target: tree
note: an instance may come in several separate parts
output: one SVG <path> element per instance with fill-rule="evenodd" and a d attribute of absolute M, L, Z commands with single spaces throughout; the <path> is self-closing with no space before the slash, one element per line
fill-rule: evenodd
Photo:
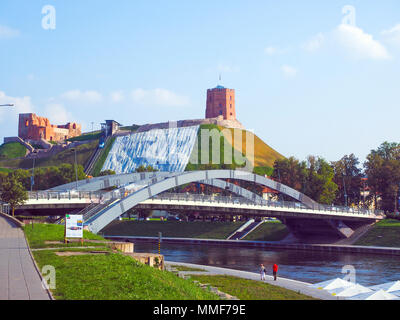
<path fill-rule="evenodd" d="M 116 172 L 112 170 L 104 170 L 106 171 L 102 171 L 99 175 L 99 176 L 103 176 L 114 175 L 116 174 Z"/>
<path fill-rule="evenodd" d="M 332 181 L 334 176 L 333 168 L 323 159 L 318 157 L 309 156 L 307 160 L 301 162 L 293 157 L 287 159 L 277 160 L 274 165 L 274 174 L 271 176 L 281 183 L 293 188 L 305 194 L 318 202 L 326 204 L 331 204 L 336 197 L 337 189 L 337 185 Z"/>
<path fill-rule="evenodd" d="M 374 198 L 375 206 L 387 212 L 396 212 L 398 209 L 398 203 L 400 179 L 400 144 L 384 142 L 379 146 L 377 150 L 372 150 L 368 156 L 366 162 L 364 163 L 365 171 L 368 177 L 368 185 Z M 379 204 L 377 200 L 379 196 L 381 200 Z"/>
<path fill-rule="evenodd" d="M 28 199 L 28 195 L 26 190 L 23 185 L 18 179 L 17 174 L 11 173 L 3 182 L 2 186 L 1 201 L 8 203 L 11 207 L 13 217 L 15 212 L 15 208 L 19 205 L 23 204 Z"/>
<path fill-rule="evenodd" d="M 358 158 L 353 154 L 349 155 L 346 155 L 338 161 L 331 163 L 334 171 L 334 176 L 333 181 L 337 184 L 338 188 L 338 192 L 335 201 L 335 203 L 339 205 L 352 204 L 356 205 L 360 203 L 361 199 L 362 179 L 363 175 L 361 170 L 358 166 L 359 162 Z"/>
<path fill-rule="evenodd" d="M 146 167 L 143 165 L 140 166 L 134 171 L 138 173 L 145 172 L 157 172 L 158 170 L 154 168 L 150 165 L 149 165 Z"/>

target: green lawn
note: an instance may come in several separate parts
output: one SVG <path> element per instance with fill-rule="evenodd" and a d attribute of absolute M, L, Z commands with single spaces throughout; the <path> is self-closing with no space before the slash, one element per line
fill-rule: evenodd
<path fill-rule="evenodd" d="M 400 221 L 388 219 L 389 220 L 383 220 L 378 223 L 370 230 L 357 241 L 354 245 L 369 246 L 395 247 L 400 247 Z"/>
<path fill-rule="evenodd" d="M 28 224 L 24 226 L 24 230 L 30 246 L 33 249 L 39 248 L 54 247 L 59 247 L 80 246 L 80 243 L 58 244 L 46 244 L 45 241 L 57 241 L 64 242 L 64 225 L 46 224 L 37 223 L 32 225 Z M 100 240 L 106 242 L 108 241 L 102 237 L 94 234 L 84 230 L 84 239 L 89 240 Z M 100 243 L 96 243 L 84 242 L 84 246 L 105 246 Z"/>
<path fill-rule="evenodd" d="M 25 157 L 27 151 L 26 147 L 21 144 L 17 142 L 9 142 L 11 143 L 7 143 L 0 146 L 0 159 L 9 159 L 20 158 Z"/>
<path fill-rule="evenodd" d="M 217 296 L 196 286 L 192 281 L 179 278 L 171 272 L 157 270 L 138 262 L 127 256 L 117 253 L 105 255 L 86 255 L 63 257 L 58 256 L 52 251 L 35 251 L 34 256 L 40 267 L 47 265 L 54 266 L 56 271 L 56 289 L 51 291 L 56 299 L 67 300 L 218 300 Z"/>
<path fill-rule="evenodd" d="M 193 268 L 184 266 L 176 265 L 172 265 L 170 266 L 178 271 L 183 271 L 200 272 L 208 272 L 203 269 Z"/>
<path fill-rule="evenodd" d="M 128 221 L 115 221 L 102 230 L 102 234 L 109 236 L 140 236 L 157 237 L 159 232 L 162 232 L 163 237 L 193 238 L 212 239 L 226 239 L 231 233 L 239 228 L 245 222 L 206 222 L 198 221 L 194 222 L 156 221 Z"/>
<path fill-rule="evenodd" d="M 56 271 L 56 288 L 51 290 L 55 299 L 68 300 L 197 300 L 217 300 L 218 296 L 200 288 L 191 281 L 179 278 L 174 273 L 158 270 L 137 262 L 130 257 L 119 253 L 111 253 L 109 248 L 100 243 L 96 250 L 109 252 L 106 254 L 89 254 L 94 249 L 80 249 L 63 247 L 57 250 L 47 250 L 33 251 L 34 257 L 40 268 L 49 265 L 54 267 Z M 44 241 L 62 241 L 64 234 L 64 226 L 47 224 L 35 224 L 33 230 L 31 225 L 25 225 L 24 230 L 31 248 L 56 247 L 56 245 L 46 245 Z M 88 254 L 76 256 L 57 256 L 56 251 L 84 252 Z M 84 238 L 94 240 L 105 240 L 101 237 L 88 232 L 84 232 Z M 75 246 L 80 245 L 75 243 L 68 246 Z"/>
<path fill-rule="evenodd" d="M 285 239 L 289 235 L 289 231 L 285 225 L 278 221 L 277 222 L 273 221 L 270 221 L 265 223 L 260 226 L 246 237 L 242 240 L 257 241 L 279 241 Z"/>
<path fill-rule="evenodd" d="M 271 285 L 267 283 L 228 276 L 222 276 L 192 275 L 191 279 L 199 281 L 201 283 L 210 285 L 216 287 L 221 291 L 231 295 L 235 296 L 241 300 L 315 300 L 314 298 L 283 288 Z"/>

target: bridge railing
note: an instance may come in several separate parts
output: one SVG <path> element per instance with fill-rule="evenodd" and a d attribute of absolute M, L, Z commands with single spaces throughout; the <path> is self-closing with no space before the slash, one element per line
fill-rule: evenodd
<path fill-rule="evenodd" d="M 245 198 L 208 195 L 192 194 L 179 194 L 164 193 L 153 198 L 155 199 L 185 201 L 190 201 L 214 203 L 222 203 L 242 205 L 263 206 L 270 207 L 299 209 L 319 211 L 330 212 L 336 212 L 353 214 L 357 215 L 378 216 L 385 216 L 382 210 L 374 210 L 359 208 L 336 206 L 323 205 L 321 204 L 315 205 L 311 208 L 304 205 L 298 202 L 280 201 L 256 200 L 250 200 Z"/>
<path fill-rule="evenodd" d="M 97 200 L 101 199 L 101 198 L 103 194 L 102 192 L 77 192 L 75 191 L 61 192 L 39 191 L 35 192 L 28 192 L 28 200 L 63 200 L 80 199 Z"/>

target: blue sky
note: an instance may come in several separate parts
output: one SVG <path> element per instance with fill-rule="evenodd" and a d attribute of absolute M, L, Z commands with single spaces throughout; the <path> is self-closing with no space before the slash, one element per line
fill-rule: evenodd
<path fill-rule="evenodd" d="M 17 112 L 33 112 L 47 117 L 56 124 L 73 121 L 82 123 L 85 131 L 90 131 L 92 121 L 96 129 L 104 119 L 114 119 L 126 125 L 185 119 L 204 118 L 206 90 L 217 85 L 221 73 L 223 86 L 236 89 L 237 119 L 283 155 L 304 159 L 309 155 L 319 155 L 330 161 L 338 160 L 346 154 L 354 153 L 363 161 L 368 153 L 386 140 L 400 142 L 400 89 L 400 1 L 355 1 L 161 1 L 46 0 L 1 0 L 0 8 L 0 103 L 16 103 L 16 111 L 0 109 L 0 138 L 17 135 Z M 56 11 L 55 30 L 45 30 L 42 25 L 42 7 L 52 5 Z M 351 6 L 352 10 L 343 11 L 344 6 Z"/>

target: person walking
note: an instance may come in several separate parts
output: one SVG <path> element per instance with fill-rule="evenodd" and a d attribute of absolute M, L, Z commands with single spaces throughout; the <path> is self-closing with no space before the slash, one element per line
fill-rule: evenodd
<path fill-rule="evenodd" d="M 266 270 L 264 265 L 262 264 L 261 263 L 260 268 L 261 281 L 264 281 L 265 280 L 265 276 Z"/>
<path fill-rule="evenodd" d="M 273 267 L 273 273 L 274 281 L 277 281 L 277 275 L 278 269 L 279 269 L 277 264 L 274 264 Z"/>

